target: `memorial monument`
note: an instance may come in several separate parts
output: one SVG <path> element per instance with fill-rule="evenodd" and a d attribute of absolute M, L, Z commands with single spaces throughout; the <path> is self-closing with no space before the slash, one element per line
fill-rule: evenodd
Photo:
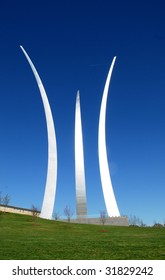
<path fill-rule="evenodd" d="M 121 217 L 120 214 L 115 197 L 112 185 L 108 161 L 106 146 L 106 111 L 108 94 L 112 73 L 116 58 L 114 57 L 108 73 L 103 93 L 100 111 L 98 134 L 98 151 L 100 174 L 104 198 L 108 216 L 107 219 L 107 224 L 122 225 L 128 225 L 128 221 L 127 217 Z M 57 156 L 56 137 L 53 119 L 49 102 L 43 84 L 35 67 L 24 48 L 20 46 L 31 68 L 37 82 L 42 100 L 45 113 L 47 129 L 48 143 L 48 157 L 47 176 L 44 195 L 40 217 L 47 219 L 52 219 L 56 192 L 57 170 Z M 76 210 L 77 218 L 73 222 L 97 224 L 99 223 L 99 218 L 88 218 L 87 214 L 85 176 L 84 160 L 83 141 L 80 101 L 80 94 L 78 90 L 77 94 L 75 110 L 75 171 L 76 193 Z"/>

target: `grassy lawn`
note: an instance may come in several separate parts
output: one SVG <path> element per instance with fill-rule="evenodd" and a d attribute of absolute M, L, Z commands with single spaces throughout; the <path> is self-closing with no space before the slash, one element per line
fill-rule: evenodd
<path fill-rule="evenodd" d="M 83 225 L 51 221 L 37 218 L 39 219 L 35 223 L 32 217 L 23 215 L 2 213 L 0 216 L 0 259 L 12 259 L 22 259 L 26 260 L 31 259 L 45 260 L 43 259 L 54 260 L 62 260 L 66 259 L 71 260 L 73 259 L 78 260 L 111 260 L 115 259 L 120 260 L 130 260 L 141 259 L 139 260 L 152 259 L 158 260 L 161 259 L 165 260 L 165 228 L 154 228 L 122 227 L 95 225 Z"/>

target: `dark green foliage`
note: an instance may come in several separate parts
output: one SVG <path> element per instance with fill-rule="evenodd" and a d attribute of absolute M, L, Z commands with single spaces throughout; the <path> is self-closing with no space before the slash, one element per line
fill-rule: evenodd
<path fill-rule="evenodd" d="M 0 259 L 39 259 L 52 259 L 56 260 L 73 259 L 81 260 L 86 259 L 91 259 L 95 260 L 102 259 L 117 259 L 121 260 L 140 259 L 165 259 L 165 228 L 129 227 L 119 227 L 99 225 L 84 225 L 61 222 L 55 222 L 38 218 L 38 222 L 34 224 L 33 217 L 15 214 L 10 214 L 6 213 L 0 220 Z"/>

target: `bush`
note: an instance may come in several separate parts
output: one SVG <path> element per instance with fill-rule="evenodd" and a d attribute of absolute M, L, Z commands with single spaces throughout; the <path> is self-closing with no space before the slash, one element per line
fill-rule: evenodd
<path fill-rule="evenodd" d="M 164 226 L 163 225 L 159 223 L 155 223 L 153 226 L 153 227 L 158 228 L 163 228 Z"/>

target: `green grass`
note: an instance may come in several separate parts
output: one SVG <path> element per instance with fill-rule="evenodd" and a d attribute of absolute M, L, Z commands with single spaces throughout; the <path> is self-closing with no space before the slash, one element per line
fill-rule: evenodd
<path fill-rule="evenodd" d="M 17 259 L 22 259 L 26 260 L 31 259 L 66 260 L 64 259 L 73 260 L 93 260 L 111 260 L 115 259 L 120 260 L 131 260 L 140 259 L 138 260 L 152 259 L 156 260 L 165 259 L 165 228 L 151 228 L 129 227 L 122 227 L 95 225 L 83 225 L 51 221 L 38 218 L 37 222 L 34 222 L 33 218 L 28 216 L 4 213 L 0 215 L 0 259 L 12 260 Z"/>

